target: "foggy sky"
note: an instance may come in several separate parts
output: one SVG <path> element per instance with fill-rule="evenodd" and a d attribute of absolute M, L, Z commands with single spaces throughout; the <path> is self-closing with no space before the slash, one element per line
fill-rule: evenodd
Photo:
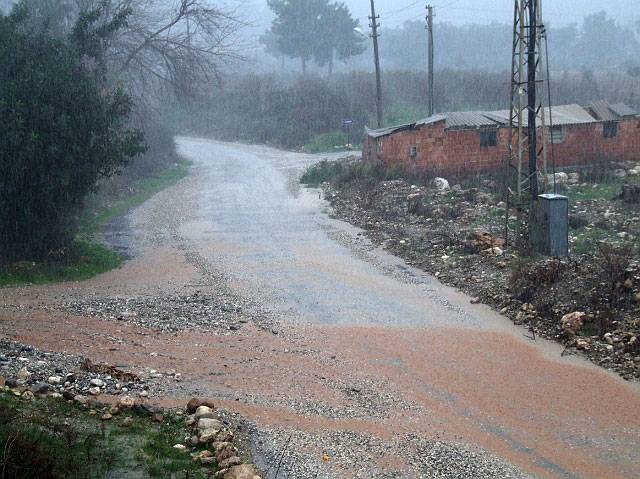
<path fill-rule="evenodd" d="M 542 2 L 545 22 L 557 25 L 561 24 L 580 23 L 585 15 L 601 11 L 605 11 L 617 20 L 625 23 L 630 20 L 640 18 L 640 3 L 636 0 L 547 0 Z M 459 24 L 468 23 L 489 23 L 494 20 L 499 22 L 510 23 L 513 17 L 513 0 L 429 0 L 436 10 L 437 20 Z M 376 7 L 380 15 L 386 17 L 387 24 L 398 25 L 407 20 L 420 18 L 424 16 L 426 1 L 417 2 L 413 0 L 376 0 Z M 354 14 L 363 22 L 369 13 L 369 2 L 365 0 L 345 0 Z"/>
<path fill-rule="evenodd" d="M 436 21 L 444 21 L 456 24 L 501 22 L 502 23 L 511 23 L 513 15 L 513 0 L 426 0 L 421 1 L 409 0 L 376 0 L 376 5 L 383 27 L 393 27 L 402 25 L 405 21 L 424 18 L 425 6 L 428 1 L 435 7 Z M 556 26 L 582 22 L 584 16 L 604 10 L 612 17 L 621 23 L 628 24 L 640 18 L 640 2 L 636 0 L 546 0 L 543 4 L 545 22 Z M 271 18 L 270 13 L 266 5 L 266 0 L 234 0 L 241 5 L 240 10 L 257 26 L 268 26 Z M 363 27 L 367 27 L 370 4 L 370 0 L 343 0 L 350 8 L 354 16 L 359 19 Z"/>

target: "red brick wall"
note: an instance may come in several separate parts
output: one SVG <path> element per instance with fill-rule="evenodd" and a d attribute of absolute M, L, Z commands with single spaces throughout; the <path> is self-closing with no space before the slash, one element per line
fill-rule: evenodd
<path fill-rule="evenodd" d="M 367 136 L 364 143 L 363 158 L 368 161 L 381 161 L 388 167 L 400 166 L 440 174 L 462 175 L 472 173 L 492 171 L 501 168 L 506 157 L 509 133 L 507 128 L 497 129 L 498 141 L 496 147 L 480 147 L 480 133 L 477 129 L 463 130 L 446 130 L 444 121 L 436 124 L 402 131 L 375 140 Z M 603 137 L 603 123 L 567 126 L 563 127 L 564 137 L 563 141 L 554 145 L 556 166 L 574 166 L 585 165 L 603 160 L 640 161 L 640 119 L 619 121 L 617 137 L 608 139 Z M 411 147 L 417 147 L 417 155 L 412 158 L 410 154 Z M 551 162 L 550 149 L 547 155 Z M 376 147 L 377 141 L 381 146 Z"/>

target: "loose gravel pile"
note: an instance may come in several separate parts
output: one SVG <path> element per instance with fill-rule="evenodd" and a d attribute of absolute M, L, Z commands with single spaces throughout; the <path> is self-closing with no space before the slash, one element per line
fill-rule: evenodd
<path fill-rule="evenodd" d="M 259 322 L 262 318 L 245 313 L 243 301 L 230 301 L 224 297 L 222 302 L 218 296 L 196 290 L 190 294 L 177 294 L 159 297 L 147 296 L 129 298 L 113 297 L 98 299 L 69 301 L 64 304 L 64 311 L 74 314 L 102 319 L 123 321 L 166 333 L 173 333 L 188 330 L 195 330 L 221 333 L 239 330 L 247 322 Z"/>
<path fill-rule="evenodd" d="M 267 472 L 264 478 L 289 477 L 299 479 L 330 479 L 338 477 L 358 479 L 384 479 L 414 477 L 424 479 L 527 479 L 528 477 L 509 465 L 485 452 L 472 450 L 464 446 L 426 439 L 413 435 L 392 435 L 391 439 L 386 441 L 352 431 L 326 431 L 313 433 L 279 428 L 259 429 L 253 427 L 257 442 L 257 451 L 262 460 L 261 468 Z"/>
<path fill-rule="evenodd" d="M 96 364 L 82 357 L 60 353 L 45 352 L 20 343 L 0 338 L 0 375 L 4 380 L 6 385 L 12 387 L 22 386 L 32 389 L 34 393 L 58 392 L 68 397 L 78 395 L 98 397 L 103 394 L 117 395 L 126 394 L 143 397 L 160 396 L 175 388 L 176 383 L 182 382 L 182 375 L 174 371 L 162 372 L 147 368 L 133 369 L 125 365 Z"/>

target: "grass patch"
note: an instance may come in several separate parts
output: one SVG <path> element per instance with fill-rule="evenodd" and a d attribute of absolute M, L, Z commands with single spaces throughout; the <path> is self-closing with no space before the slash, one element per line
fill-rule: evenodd
<path fill-rule="evenodd" d="M 311 153 L 328 153 L 332 152 L 345 151 L 347 150 L 346 146 L 349 140 L 347 133 L 337 131 L 339 132 L 334 132 L 317 135 L 308 143 L 304 147 L 304 151 Z"/>
<path fill-rule="evenodd" d="M 70 281 L 83 281 L 121 266 L 123 260 L 120 255 L 92 239 L 93 235 L 98 232 L 112 219 L 126 215 L 129 211 L 143 203 L 156 193 L 175 184 L 187 175 L 190 164 L 186 161 L 163 170 L 153 176 L 135 181 L 130 189 L 131 193 L 123 195 L 111 201 L 103 200 L 94 202 L 84 212 L 79 220 L 79 232 L 72 244 L 54 259 L 48 261 L 36 262 L 26 261 L 5 265 L 0 264 L 0 287 L 16 286 L 28 284 L 43 284 Z"/>
<path fill-rule="evenodd" d="M 325 182 L 329 182 L 340 175 L 344 174 L 347 168 L 345 161 L 335 161 L 323 160 L 308 167 L 303 174 L 300 180 L 301 183 L 309 186 L 316 187 Z"/>
<path fill-rule="evenodd" d="M 425 183 L 425 179 L 418 176 L 401 168 L 386 168 L 381 164 L 373 164 L 359 160 L 347 159 L 339 160 L 323 160 L 308 167 L 303 174 L 300 180 L 301 183 L 312 187 L 316 187 L 325 182 L 329 182 L 338 185 L 344 185 L 351 182 L 364 182 L 373 185 L 380 181 L 404 180 L 412 184 L 420 185 Z"/>
<path fill-rule="evenodd" d="M 173 445 L 183 442 L 188 432 L 182 418 L 167 413 L 164 423 L 158 424 L 146 416 L 139 416 L 132 413 L 122 413 L 109 421 L 101 421 L 102 412 L 98 410 L 92 414 L 88 410 L 62 400 L 50 399 L 40 399 L 31 402 L 15 397 L 11 392 L 0 392 L 0 447 L 4 451 L 2 477 L 21 479 L 33 478 L 46 479 L 88 479 L 110 477 L 173 477 L 206 478 L 208 472 L 191 460 L 190 454 L 173 449 Z M 133 417 L 133 424 L 126 426 L 122 423 L 127 415 Z"/>
<path fill-rule="evenodd" d="M 39 262 L 32 262 L 24 261 L 0 267 L 0 287 L 24 284 L 45 284 L 53 282 L 70 281 L 82 281 L 121 266 L 122 257 L 117 253 L 100 244 L 94 243 L 81 239 L 76 239 L 66 252 L 66 257 L 64 261 Z"/>
<path fill-rule="evenodd" d="M 131 189 L 134 193 L 128 194 L 109 202 L 102 201 L 90 206 L 80 218 L 80 235 L 89 235 L 99 231 L 105 224 L 114 219 L 125 215 L 130 211 L 143 203 L 155 194 L 175 184 L 180 180 L 187 176 L 190 162 L 184 161 L 173 166 L 163 170 L 152 176 L 138 180 L 133 184 Z"/>
<path fill-rule="evenodd" d="M 582 201 L 611 200 L 621 193 L 624 180 L 618 179 L 606 183 L 594 184 L 589 184 L 582 186 L 571 187 L 566 193 L 570 200 L 571 201 Z"/>

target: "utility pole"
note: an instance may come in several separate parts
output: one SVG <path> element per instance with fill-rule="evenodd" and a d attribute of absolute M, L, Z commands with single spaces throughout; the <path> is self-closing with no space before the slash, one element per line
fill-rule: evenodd
<path fill-rule="evenodd" d="M 376 80 L 376 105 L 377 127 L 381 128 L 383 124 L 382 101 L 382 95 L 381 78 L 379 54 L 378 37 L 379 37 L 378 30 L 380 25 L 378 22 L 379 18 L 376 14 L 374 0 L 371 0 L 371 7 L 370 26 L 372 30 L 371 36 L 373 40 L 374 57 Z"/>
<path fill-rule="evenodd" d="M 428 13 L 426 18 L 427 22 L 428 40 L 428 116 L 432 116 L 435 112 L 434 101 L 434 52 L 433 29 L 433 22 L 434 14 L 432 5 L 427 5 L 427 9 Z"/>
<path fill-rule="evenodd" d="M 538 106 L 536 96 L 537 91 L 536 76 L 537 70 L 539 66 L 538 57 L 540 47 L 538 25 L 538 1 L 530 1 L 528 5 L 529 13 L 529 29 L 528 58 L 527 62 L 528 70 L 528 122 L 529 162 L 529 182 L 531 211 L 533 211 L 533 205 L 537 200 L 539 193 L 537 173 L 537 160 L 538 156 L 537 145 L 537 132 L 536 123 L 538 115 Z"/>

